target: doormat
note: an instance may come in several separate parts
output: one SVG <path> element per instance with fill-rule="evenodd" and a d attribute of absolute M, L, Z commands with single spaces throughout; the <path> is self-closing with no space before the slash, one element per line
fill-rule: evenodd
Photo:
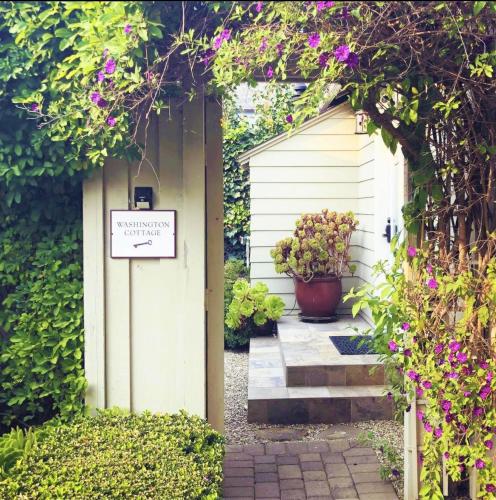
<path fill-rule="evenodd" d="M 364 336 L 342 336 L 337 335 L 333 336 L 328 336 L 341 355 L 354 355 L 375 354 L 379 354 L 373 349 L 372 340 Z"/>

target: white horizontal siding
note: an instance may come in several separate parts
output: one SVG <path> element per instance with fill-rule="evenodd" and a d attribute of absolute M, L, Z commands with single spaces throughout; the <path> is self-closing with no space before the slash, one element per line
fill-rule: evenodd
<path fill-rule="evenodd" d="M 334 166 L 339 167 L 357 167 L 358 165 L 355 152 L 329 151 L 308 151 L 304 150 L 292 151 L 273 151 L 269 149 L 258 154 L 250 160 L 250 167 L 300 167 L 306 167 L 317 166 L 330 167 Z"/>
<path fill-rule="evenodd" d="M 271 151 L 300 151 L 304 150 L 311 151 L 338 151 L 342 152 L 349 151 L 354 152 L 366 147 L 372 139 L 365 135 L 332 135 L 328 134 L 324 135 L 320 134 L 319 135 L 307 134 L 306 135 L 298 134 L 297 135 L 289 136 L 287 140 L 279 143 L 270 148 Z"/>
<path fill-rule="evenodd" d="M 328 135 L 332 134 L 333 136 L 346 135 L 355 135 L 356 123 L 355 118 L 349 115 L 345 117 L 337 115 L 336 116 L 328 119 L 298 133 L 298 135 Z"/>
<path fill-rule="evenodd" d="M 357 178 L 360 167 L 356 166 L 277 166 L 273 167 L 265 166 L 250 167 L 250 181 L 252 184 L 252 189 L 259 183 L 267 183 L 278 184 L 282 180 L 286 183 L 333 183 L 337 184 L 354 182 Z"/>
<path fill-rule="evenodd" d="M 356 211 L 357 206 L 357 202 L 356 198 L 341 199 L 317 198 L 313 199 L 288 198 L 284 199 L 252 199 L 250 207 L 251 213 L 255 215 L 262 214 L 267 214 L 284 215 L 293 214 L 293 221 L 303 213 L 312 212 L 320 212 L 325 208 L 339 212 Z M 367 205 L 367 213 L 372 213 L 373 207 Z"/>
<path fill-rule="evenodd" d="M 251 183 L 251 200 L 262 199 L 287 199 L 292 201 L 296 199 L 304 199 L 308 200 L 313 198 L 321 200 L 350 199 L 357 199 L 357 182 L 338 183 L 328 182 L 312 182 L 290 183 L 286 183 L 283 175 L 281 181 L 275 186 L 273 182 L 266 183 L 258 182 Z"/>

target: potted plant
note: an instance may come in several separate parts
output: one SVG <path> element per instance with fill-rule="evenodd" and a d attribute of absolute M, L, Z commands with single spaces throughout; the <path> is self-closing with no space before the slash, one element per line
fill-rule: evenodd
<path fill-rule="evenodd" d="M 274 328 L 274 322 L 278 320 L 282 315 L 284 311 L 284 303 L 281 298 L 275 295 L 268 295 L 268 288 L 266 284 L 258 281 L 252 288 L 246 279 L 238 279 L 233 286 L 233 299 L 229 306 L 225 322 L 228 327 L 236 331 L 238 346 L 247 345 L 251 336 L 270 335 Z"/>
<path fill-rule="evenodd" d="M 322 213 L 304 214 L 296 221 L 296 227 L 293 237 L 289 237 L 277 242 L 276 246 L 271 252 L 278 273 L 284 273 L 293 278 L 297 303 L 301 311 L 301 315 L 304 319 L 317 318 L 332 318 L 341 300 L 342 290 L 341 280 L 344 272 L 348 270 L 353 274 L 357 266 L 350 264 L 349 246 L 352 233 L 359 223 L 352 212 L 340 213 L 324 209 Z"/>

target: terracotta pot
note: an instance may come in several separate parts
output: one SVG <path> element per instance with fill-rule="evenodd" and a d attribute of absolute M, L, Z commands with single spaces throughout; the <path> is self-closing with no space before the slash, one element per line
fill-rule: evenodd
<path fill-rule="evenodd" d="M 296 300 L 303 316 L 312 317 L 329 317 L 334 315 L 335 311 L 341 300 L 342 292 L 341 278 L 333 276 L 322 277 L 314 278 L 307 283 L 300 278 L 296 277 L 294 279 Z"/>

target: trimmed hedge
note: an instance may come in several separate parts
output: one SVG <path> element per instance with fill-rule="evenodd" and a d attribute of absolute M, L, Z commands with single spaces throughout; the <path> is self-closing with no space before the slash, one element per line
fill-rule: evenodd
<path fill-rule="evenodd" d="M 189 416 L 183 412 L 173 415 L 127 414 L 114 410 L 106 410 L 93 417 L 78 417 L 71 424 L 49 423 L 37 431 L 38 442 L 29 454 L 12 468 L 7 478 L 0 482 L 0 498 L 15 498 L 46 499 L 50 498 L 109 499 L 163 498 L 170 499 L 219 499 L 222 479 L 222 466 L 224 450 L 223 438 L 199 417 Z"/>

